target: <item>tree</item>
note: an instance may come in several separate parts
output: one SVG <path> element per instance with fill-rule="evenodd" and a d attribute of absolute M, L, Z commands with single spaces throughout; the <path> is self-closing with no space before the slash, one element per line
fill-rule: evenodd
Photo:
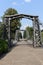
<path fill-rule="evenodd" d="M 14 19 L 16 20 L 11 20 L 11 36 L 13 32 L 15 35 L 15 32 L 18 28 L 19 30 L 21 26 L 20 19 Z M 5 12 L 3 16 L 4 17 L 6 15 L 11 15 L 18 14 L 17 10 L 16 10 L 12 8 L 8 8 Z M 14 39 L 14 34 L 13 37 Z"/>
<path fill-rule="evenodd" d="M 27 31 L 24 31 L 23 36 L 23 38 L 26 38 L 27 37 L 26 32 Z"/>
<path fill-rule="evenodd" d="M 28 26 L 27 28 L 26 26 L 26 29 L 29 33 L 30 38 L 34 37 L 33 36 L 33 28 Z"/>
<path fill-rule="evenodd" d="M 3 32 L 3 22 L 0 22 L 0 38 L 2 38 Z"/>

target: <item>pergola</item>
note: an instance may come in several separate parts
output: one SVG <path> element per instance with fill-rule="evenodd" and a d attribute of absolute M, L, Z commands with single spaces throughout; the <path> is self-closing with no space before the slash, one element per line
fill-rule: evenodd
<path fill-rule="evenodd" d="M 11 42 L 12 44 L 11 39 L 11 32 L 10 28 L 11 20 L 13 20 L 14 18 L 14 20 L 18 18 L 25 18 L 31 20 L 32 20 L 33 26 L 33 38 L 34 36 L 33 41 L 33 45 L 34 47 L 41 46 L 42 45 L 41 41 L 40 28 L 38 16 L 35 16 L 23 14 L 15 14 L 13 15 L 6 15 L 4 18 L 4 32 L 3 39 L 5 36 L 5 34 L 7 31 L 8 35 L 8 43 L 11 47 Z M 5 31 L 6 28 L 6 32 Z"/>

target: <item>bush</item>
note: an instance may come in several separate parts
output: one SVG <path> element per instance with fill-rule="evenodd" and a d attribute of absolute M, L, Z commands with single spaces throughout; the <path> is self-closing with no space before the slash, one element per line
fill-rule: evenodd
<path fill-rule="evenodd" d="M 0 54 L 3 53 L 7 52 L 8 50 L 8 43 L 4 40 L 0 39 Z"/>

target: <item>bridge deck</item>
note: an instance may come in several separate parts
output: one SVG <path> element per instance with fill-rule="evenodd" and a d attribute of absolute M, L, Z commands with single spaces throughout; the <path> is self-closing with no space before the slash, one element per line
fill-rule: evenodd
<path fill-rule="evenodd" d="M 26 45 L 26 42 L 27 41 L 23 41 L 19 42 L 17 46 L 12 49 L 11 52 L 8 53 L 5 57 L 0 60 L 0 65 L 43 65 L 43 48 L 34 48 L 28 45 Z M 20 44 L 25 44 L 25 45 L 18 45 Z"/>

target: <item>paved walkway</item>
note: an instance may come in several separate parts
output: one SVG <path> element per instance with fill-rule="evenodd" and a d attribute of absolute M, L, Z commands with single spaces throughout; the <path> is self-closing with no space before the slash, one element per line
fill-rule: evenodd
<path fill-rule="evenodd" d="M 43 65 L 43 48 L 34 48 L 32 46 L 26 45 L 26 42 L 25 41 L 21 41 L 22 44 L 21 45 L 19 45 L 20 42 L 18 43 L 18 46 L 14 47 L 11 52 L 8 53 L 6 56 L 0 60 L 0 65 Z M 22 45 L 23 44 L 23 45 Z M 25 45 L 24 45 L 25 44 Z"/>

